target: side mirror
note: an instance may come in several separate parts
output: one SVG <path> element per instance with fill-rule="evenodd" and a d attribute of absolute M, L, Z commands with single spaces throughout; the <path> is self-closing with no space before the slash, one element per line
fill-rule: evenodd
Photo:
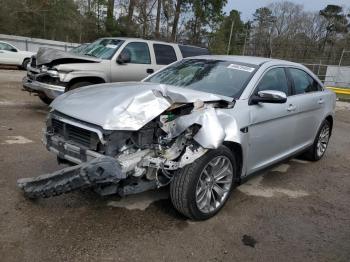
<path fill-rule="evenodd" d="M 127 52 L 121 52 L 119 56 L 118 57 L 116 62 L 119 64 L 125 64 L 130 62 L 131 60 L 130 54 Z"/>
<path fill-rule="evenodd" d="M 13 52 L 18 52 L 17 49 L 13 48 L 11 48 L 10 51 Z"/>
<path fill-rule="evenodd" d="M 253 95 L 250 99 L 249 104 L 251 105 L 261 103 L 285 103 L 287 100 L 287 96 L 284 92 L 273 90 L 265 90 L 263 91 L 259 91 L 257 95 Z"/>

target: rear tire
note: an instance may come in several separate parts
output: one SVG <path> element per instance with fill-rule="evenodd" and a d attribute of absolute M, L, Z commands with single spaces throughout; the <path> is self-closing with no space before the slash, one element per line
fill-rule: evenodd
<path fill-rule="evenodd" d="M 39 94 L 38 96 L 41 101 L 48 105 L 51 104 L 51 102 L 54 100 L 48 97 L 44 94 Z"/>
<path fill-rule="evenodd" d="M 67 88 L 66 87 L 66 92 L 82 87 L 86 86 L 93 85 L 93 83 L 85 81 L 81 81 L 83 82 L 78 82 L 73 84 Z"/>
<path fill-rule="evenodd" d="M 237 167 L 235 157 L 231 151 L 226 146 L 222 146 L 217 149 L 208 151 L 205 155 L 201 157 L 192 163 L 177 171 L 170 186 L 170 192 L 171 200 L 175 208 L 181 213 L 187 217 L 194 220 L 204 220 L 212 217 L 223 207 L 227 200 L 235 183 L 237 174 Z"/>
<path fill-rule="evenodd" d="M 324 155 L 326 151 L 328 144 L 331 132 L 331 126 L 328 120 L 324 120 L 319 129 L 313 144 L 306 152 L 301 155 L 301 158 L 312 161 L 317 161 L 321 159 Z"/>

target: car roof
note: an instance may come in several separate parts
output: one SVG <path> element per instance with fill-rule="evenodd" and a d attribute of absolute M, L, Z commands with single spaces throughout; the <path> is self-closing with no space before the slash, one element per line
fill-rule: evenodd
<path fill-rule="evenodd" d="M 204 49 L 208 50 L 206 49 L 208 48 L 196 46 L 192 45 L 184 44 L 180 43 L 170 42 L 158 40 L 153 40 L 140 38 L 126 37 L 102 37 L 99 39 L 112 39 L 129 40 L 134 40 L 141 41 L 139 40 L 146 41 L 154 43 L 161 43 L 165 44 L 178 45 L 191 47 L 195 48 Z"/>
<path fill-rule="evenodd" d="M 296 65 L 300 66 L 300 64 L 284 60 L 269 58 L 264 57 L 246 56 L 223 55 L 222 55 L 200 55 L 202 56 L 189 57 L 185 59 L 192 58 L 199 59 L 218 60 L 222 60 L 236 62 L 250 64 L 259 66 L 263 64 L 268 63 L 272 65 L 276 64 L 277 65 Z"/>

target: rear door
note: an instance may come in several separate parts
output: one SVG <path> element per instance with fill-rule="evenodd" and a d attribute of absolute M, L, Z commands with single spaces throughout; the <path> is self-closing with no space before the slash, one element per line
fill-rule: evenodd
<path fill-rule="evenodd" d="M 112 82 L 135 81 L 139 81 L 155 71 L 156 69 L 151 59 L 150 48 L 147 42 L 143 41 L 134 41 L 126 44 L 120 53 L 127 53 L 130 57 L 130 62 L 123 64 L 118 64 L 116 60 L 117 58 L 111 61 L 111 78 Z"/>
<path fill-rule="evenodd" d="M 248 164 L 248 174 L 265 167 L 289 154 L 294 134 L 296 127 L 295 116 L 298 110 L 296 106 L 290 101 L 289 96 L 291 93 L 291 84 L 287 77 L 286 72 L 284 67 L 274 67 L 266 71 L 258 83 L 253 94 L 263 90 L 275 90 L 283 92 L 288 96 L 286 103 L 279 104 L 265 103 L 261 103 L 254 105 L 249 105 L 250 125 L 247 130 L 249 135 Z"/>
<path fill-rule="evenodd" d="M 325 103 L 322 90 L 323 90 L 322 86 L 311 76 L 305 71 L 299 68 L 288 68 L 288 75 L 291 80 L 293 84 L 293 94 L 291 98 L 298 107 L 299 113 L 296 119 L 297 123 L 297 127 L 295 135 L 295 141 L 294 146 L 296 150 L 304 148 L 309 145 L 312 144 L 318 129 L 323 117 L 323 112 L 325 105 Z"/>
<path fill-rule="evenodd" d="M 170 64 L 178 60 L 180 60 L 180 57 L 177 57 L 175 50 L 171 45 L 156 43 L 154 43 L 153 46 L 154 53 L 155 57 L 155 61 L 156 65 L 155 66 L 156 70 L 158 70 L 169 64 Z"/>

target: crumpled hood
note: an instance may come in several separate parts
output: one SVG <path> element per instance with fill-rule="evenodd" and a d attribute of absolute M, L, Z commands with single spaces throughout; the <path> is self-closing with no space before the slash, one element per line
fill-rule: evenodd
<path fill-rule="evenodd" d="M 39 49 L 36 56 L 36 64 L 39 65 L 48 64 L 54 62 L 56 63 L 54 64 L 67 63 L 80 63 L 85 62 L 92 63 L 101 62 L 102 60 L 97 58 L 81 55 L 71 53 L 56 49 L 50 48 L 39 48 Z"/>
<path fill-rule="evenodd" d="M 143 126 L 166 110 L 174 103 L 192 103 L 198 100 L 202 100 L 203 102 L 224 100 L 229 102 L 233 100 L 232 98 L 194 90 L 153 83 L 141 82 L 129 82 L 123 83 L 104 84 L 85 87 L 65 93 L 54 100 L 51 105 L 52 109 L 74 118 L 90 123 L 98 125 L 107 130 L 138 130 Z"/>

